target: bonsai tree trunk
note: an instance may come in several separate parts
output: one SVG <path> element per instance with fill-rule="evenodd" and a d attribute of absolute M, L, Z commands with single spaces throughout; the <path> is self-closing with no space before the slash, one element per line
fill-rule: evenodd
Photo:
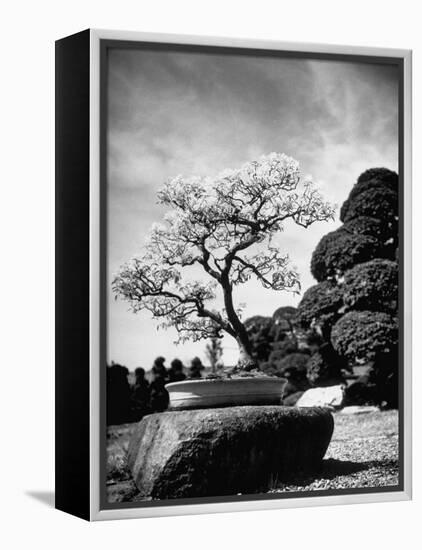
<path fill-rule="evenodd" d="M 231 335 L 235 337 L 239 347 L 239 357 L 236 370 L 249 371 L 259 367 L 258 366 L 257 362 L 253 359 L 251 351 L 251 346 L 248 334 L 245 327 L 238 316 L 234 307 L 232 293 L 232 286 L 228 278 L 228 271 L 221 278 L 220 282 L 223 289 L 225 307 L 228 319 L 233 329 L 234 334 Z"/>
<path fill-rule="evenodd" d="M 248 338 L 243 342 L 241 338 L 237 338 L 239 349 L 239 357 L 237 367 L 240 370 L 249 371 L 254 369 L 258 367 L 258 364 L 252 356 L 250 343 Z"/>

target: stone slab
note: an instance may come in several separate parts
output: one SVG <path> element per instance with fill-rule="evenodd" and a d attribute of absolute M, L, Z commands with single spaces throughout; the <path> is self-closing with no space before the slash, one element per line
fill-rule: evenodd
<path fill-rule="evenodd" d="M 317 471 L 330 442 L 334 426 L 333 417 L 329 411 L 321 408 L 297 408 L 277 406 L 244 406 L 159 413 L 150 415 L 140 421 L 131 439 L 128 454 L 128 465 L 138 489 L 143 496 L 158 499 L 183 498 L 257 493 L 264 492 L 273 487 L 277 480 L 287 480 L 296 473 Z"/>

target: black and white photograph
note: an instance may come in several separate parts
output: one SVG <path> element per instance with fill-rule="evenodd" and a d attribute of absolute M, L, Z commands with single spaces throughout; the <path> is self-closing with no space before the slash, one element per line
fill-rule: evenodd
<path fill-rule="evenodd" d="M 233 0 L 159 2 L 80 0 L 69 2 L 3 3 L 2 168 L 2 310 L 3 314 L 2 375 L 2 548 L 133 550 L 266 550 L 281 547 L 312 550 L 392 550 L 416 546 L 422 509 L 422 445 L 420 384 L 422 380 L 419 303 L 422 171 L 417 154 L 422 145 L 418 100 L 422 95 L 422 39 L 416 2 L 298 0 L 294 2 Z"/>
<path fill-rule="evenodd" d="M 388 58 L 296 54 L 292 52 L 112 42 L 102 49 L 103 191 L 105 198 L 104 283 L 105 399 L 103 495 L 107 506 L 147 505 L 155 501 L 192 502 L 350 493 L 401 490 L 403 481 L 400 439 L 401 376 L 401 248 L 400 101 L 401 65 Z"/>

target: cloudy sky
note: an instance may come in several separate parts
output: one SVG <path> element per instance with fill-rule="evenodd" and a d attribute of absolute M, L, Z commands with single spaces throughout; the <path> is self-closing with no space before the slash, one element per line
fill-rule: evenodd
<path fill-rule="evenodd" d="M 341 205 L 359 174 L 369 167 L 384 166 L 397 171 L 398 159 L 398 73 L 394 66 L 329 61 L 121 49 L 115 48 L 109 53 L 108 156 L 108 273 L 109 283 L 119 266 L 141 250 L 146 233 L 153 222 L 161 220 L 165 210 L 156 203 L 156 193 L 165 180 L 176 175 L 213 175 L 225 168 L 234 168 L 269 152 L 284 152 L 299 161 L 304 176 L 312 175 L 328 201 Z M 205 343 L 174 345 L 175 335 L 172 331 L 157 331 L 157 325 L 148 312 L 132 314 L 127 303 L 115 300 L 108 284 L 108 361 L 114 360 L 132 369 L 140 365 L 149 370 L 156 355 L 164 355 L 169 363 L 176 356 L 187 362 L 197 354 L 205 361 L 204 349 Z M 282 252 L 288 252 L 293 264 L 299 269 L 303 291 L 314 283 L 309 268 L 312 251 L 322 236 L 340 225 L 337 216 L 335 221 L 315 224 L 306 230 L 291 223 L 276 240 Z M 270 315 L 280 305 L 296 305 L 300 297 L 264 289 L 257 283 L 252 281 L 237 291 L 236 299 L 247 304 L 245 315 Z M 228 336 L 223 342 L 225 364 L 236 362 L 236 343 Z"/>

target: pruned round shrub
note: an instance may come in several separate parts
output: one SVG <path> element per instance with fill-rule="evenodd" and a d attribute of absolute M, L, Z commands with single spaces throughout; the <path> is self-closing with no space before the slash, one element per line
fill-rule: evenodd
<path fill-rule="evenodd" d="M 389 260 L 379 259 L 375 259 L 368 262 L 359 264 L 346 272 L 344 276 L 344 292 L 343 297 L 345 306 L 350 310 L 364 310 L 394 312 L 397 310 L 398 293 L 398 267 L 397 263 Z"/>
<path fill-rule="evenodd" d="M 329 279 L 334 279 L 343 275 L 345 271 L 358 263 L 368 261 L 378 256 L 382 248 L 382 243 L 375 238 L 367 235 L 349 233 L 341 228 L 325 235 L 320 241 L 312 254 L 311 265 L 311 271 L 315 279 L 319 282 Z"/>
<path fill-rule="evenodd" d="M 358 217 L 365 216 L 376 218 L 385 221 L 389 227 L 393 225 L 398 215 L 398 193 L 386 187 L 375 186 L 374 188 L 368 189 L 362 191 L 354 197 L 349 197 L 343 204 L 340 211 L 340 220 L 345 223 Z"/>
<path fill-rule="evenodd" d="M 383 189 L 387 189 L 395 193 L 399 192 L 398 191 L 398 177 L 396 173 L 391 173 L 395 175 L 396 181 L 392 178 L 384 178 L 379 176 L 375 176 L 371 178 L 367 179 L 359 180 L 358 181 L 351 190 L 348 199 L 352 201 L 357 197 L 360 193 L 376 189 L 376 188 Z"/>
<path fill-rule="evenodd" d="M 386 241 L 392 237 L 392 231 L 384 221 L 368 216 L 360 216 L 349 221 L 342 226 L 341 229 L 350 233 L 364 235 L 373 237 L 382 242 Z"/>
<path fill-rule="evenodd" d="M 331 281 L 324 281 L 316 285 L 311 286 L 304 294 L 298 306 L 298 319 L 304 328 L 309 328 L 313 326 L 318 326 L 323 333 L 327 334 L 340 315 L 339 311 L 343 304 L 342 292 L 339 286 Z"/>
<path fill-rule="evenodd" d="M 398 342 L 398 322 L 397 318 L 383 312 L 361 311 L 351 311 L 342 316 L 333 327 L 331 334 L 331 341 L 333 346 L 337 353 L 345 358 L 350 362 L 366 362 L 374 360 L 379 356 L 393 353 L 397 346 Z"/>
<path fill-rule="evenodd" d="M 383 167 L 378 168 L 371 168 L 363 172 L 359 177 L 357 181 L 358 184 L 373 180 L 377 180 L 381 182 L 386 186 L 393 190 L 397 190 L 398 184 L 398 174 L 395 172 Z"/>

